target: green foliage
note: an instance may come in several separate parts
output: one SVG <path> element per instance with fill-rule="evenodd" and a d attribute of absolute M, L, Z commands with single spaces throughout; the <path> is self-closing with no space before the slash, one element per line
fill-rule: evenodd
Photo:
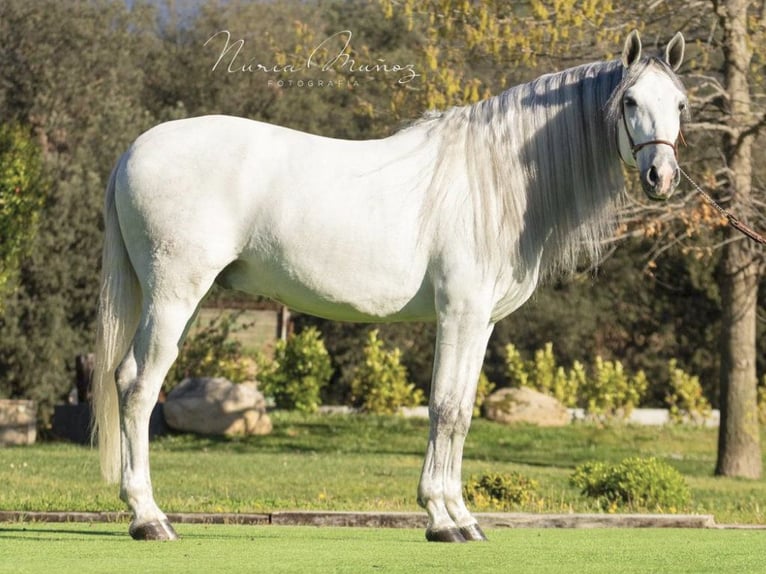
<path fill-rule="evenodd" d="M 332 360 L 335 371 L 330 384 L 323 393 L 323 402 L 327 404 L 352 404 L 351 383 L 355 375 L 357 367 L 364 362 L 364 342 L 367 338 L 370 329 L 378 329 L 378 336 L 391 348 L 397 348 L 401 351 L 400 359 L 407 372 L 409 381 L 426 394 L 430 386 L 433 364 L 435 328 L 434 323 L 400 323 L 368 324 L 331 321 L 307 315 L 297 314 L 295 318 L 296 331 L 300 331 L 311 326 L 320 330 Z"/>
<path fill-rule="evenodd" d="M 583 364 L 576 360 L 568 370 L 558 365 L 555 356 L 552 343 L 548 342 L 543 349 L 536 350 L 533 361 L 525 361 L 513 344 L 506 345 L 506 367 L 509 380 L 553 396 L 569 407 L 582 406 L 588 414 L 601 418 L 626 417 L 638 405 L 648 386 L 646 377 L 641 370 L 634 376 L 627 376 L 620 361 L 605 361 L 598 355 L 589 373 Z"/>
<path fill-rule="evenodd" d="M 154 121 L 143 109 L 145 68 L 136 63 L 151 61 L 146 55 L 153 43 L 149 35 L 141 33 L 153 19 L 144 19 L 148 9 L 138 7 L 130 12 L 124 3 L 79 0 L 65 4 L 51 0 L 32 2 L 13 0 L 0 3 L 0 114 L 2 122 L 30 126 L 42 154 L 45 199 L 38 216 L 37 231 L 19 265 L 18 278 L 6 299 L 0 322 L 0 394 L 37 400 L 41 410 L 41 427 L 45 428 L 54 404 L 64 399 L 73 386 L 75 355 L 93 350 L 94 325 L 98 298 L 104 188 L 114 162 L 130 141 Z"/>
<path fill-rule="evenodd" d="M 757 395 L 758 415 L 759 423 L 762 425 L 766 425 L 766 376 L 764 376 L 761 381 L 761 384 L 757 388 Z"/>
<path fill-rule="evenodd" d="M 666 251 L 661 262 L 649 275 L 640 261 L 653 246 L 647 242 L 629 240 L 622 243 L 612 256 L 600 264 L 597 278 L 586 272 L 556 283 L 540 285 L 531 300 L 511 316 L 497 323 L 490 345 L 485 367 L 490 378 L 502 386 L 507 386 L 505 368 L 505 348 L 509 342 L 514 344 L 523 357 L 530 358 L 551 339 L 551 333 L 555 333 L 555 351 L 558 364 L 568 367 L 579 361 L 589 366 L 596 354 L 606 358 L 618 358 L 628 373 L 645 371 L 649 384 L 643 406 L 664 407 L 667 393 L 667 359 L 673 356 L 691 372 L 698 374 L 706 396 L 711 400 L 718 396 L 718 355 L 715 351 L 719 334 L 719 295 L 712 278 L 717 259 L 716 255 L 698 260 L 685 257 L 673 250 Z M 766 355 L 759 364 L 759 372 L 766 372 Z M 693 299 L 694 305 L 682 304 Z"/>
<path fill-rule="evenodd" d="M 580 399 L 587 413 L 599 417 L 612 418 L 620 416 L 627 417 L 633 409 L 638 405 L 648 386 L 645 374 L 640 370 L 634 377 L 626 374 L 621 363 L 617 361 L 605 361 L 598 355 L 593 366 L 592 374 L 580 389 Z"/>
<path fill-rule="evenodd" d="M 535 381 L 530 382 L 529 372 L 530 368 L 529 364 L 524 359 L 515 345 L 509 343 L 505 348 L 505 357 L 506 375 L 511 387 L 523 387 L 527 386 L 536 387 Z"/>
<path fill-rule="evenodd" d="M 363 352 L 363 362 L 357 366 L 351 384 L 352 403 L 366 412 L 380 414 L 394 414 L 400 407 L 415 406 L 423 403 L 423 393 L 409 381 L 406 369 L 401 363 L 401 354 L 398 348 L 389 351 L 383 348 L 383 341 L 379 339 L 377 330 L 370 330 Z"/>
<path fill-rule="evenodd" d="M 690 421 L 701 424 L 709 417 L 712 409 L 710 404 L 703 393 L 699 377 L 690 375 L 678 367 L 676 359 L 671 359 L 668 364 L 669 378 L 669 393 L 666 398 L 669 409 L 670 419 L 677 424 Z"/>
<path fill-rule="evenodd" d="M 321 391 L 328 383 L 332 375 L 332 368 L 329 355 L 318 331 L 309 327 L 298 334 L 291 335 L 286 341 L 278 341 L 275 350 L 273 363 L 261 373 L 261 388 L 264 393 L 273 398 L 278 408 L 299 411 L 308 413 L 315 412 L 321 404 Z"/>
<path fill-rule="evenodd" d="M 40 151 L 22 128 L 12 125 L 0 125 L 0 311 L 3 306 L 3 296 L 17 267 L 19 258 L 28 248 L 31 239 L 36 230 L 40 210 L 43 203 L 42 176 L 42 161 Z"/>
<path fill-rule="evenodd" d="M 561 395 L 567 399 L 563 401 L 566 406 L 571 407 L 577 406 L 580 389 L 586 387 L 588 375 L 585 366 L 580 362 L 575 360 L 567 373 L 567 393 Z"/>
<path fill-rule="evenodd" d="M 674 513 L 688 508 L 691 499 L 690 490 L 683 476 L 673 467 L 653 457 L 647 458 L 634 457 L 625 459 L 617 464 L 608 464 L 600 462 L 589 462 L 578 466 L 570 478 L 571 484 L 580 490 L 583 495 L 594 498 L 602 510 L 613 512 L 619 509 L 634 511 L 646 510 Z"/>
<path fill-rule="evenodd" d="M 535 353 L 532 367 L 537 388 L 555 397 L 567 407 L 575 406 L 579 387 L 584 383 L 584 367 L 576 360 L 569 372 L 557 365 L 553 350 L 553 343 L 547 342 L 543 349 L 538 349 Z"/>
<path fill-rule="evenodd" d="M 508 511 L 520 507 L 527 507 L 538 499 L 539 483 L 516 471 L 507 473 L 487 473 L 479 475 L 472 475 L 465 484 L 463 488 L 463 494 L 466 501 L 478 510 L 493 510 Z"/>
<path fill-rule="evenodd" d="M 491 382 L 484 371 L 482 370 L 479 377 L 475 401 L 474 403 L 473 416 L 478 418 L 481 414 L 481 408 L 487 397 L 492 393 L 496 386 L 493 382 Z"/>
<path fill-rule="evenodd" d="M 186 339 L 173 366 L 167 376 L 163 388 L 168 392 L 186 377 L 223 377 L 235 383 L 255 380 L 257 372 L 256 358 L 244 352 L 242 344 L 230 336 L 235 332 L 236 314 L 222 314 L 216 318 L 211 319 L 206 326 L 198 326 Z"/>
<path fill-rule="evenodd" d="M 405 98 L 402 93 L 392 99 L 393 113 L 402 113 L 400 108 L 411 105 L 408 100 L 415 100 L 423 109 L 438 108 L 476 102 L 487 94 L 486 61 L 502 61 L 506 72 L 495 81 L 502 82 L 509 75 L 537 68 L 538 46 L 546 46 L 549 54 L 572 57 L 573 47 L 585 44 L 590 47 L 593 42 L 614 42 L 618 34 L 603 25 L 616 10 L 612 0 L 593 0 L 585 3 L 572 0 L 537 1 L 529 3 L 510 3 L 502 1 L 469 2 L 462 0 L 378 0 L 385 18 L 403 17 L 407 29 L 417 31 L 421 37 L 419 49 L 414 55 L 425 77 L 422 88 Z"/>
<path fill-rule="evenodd" d="M 506 347 L 506 370 L 508 378 L 512 386 L 527 386 L 554 397 L 568 407 L 576 407 L 578 396 L 578 389 L 584 383 L 585 373 L 583 365 L 576 361 L 569 371 L 557 365 L 552 343 L 548 342 L 543 348 L 535 351 L 533 361 L 524 360 L 517 348 L 509 343 Z"/>

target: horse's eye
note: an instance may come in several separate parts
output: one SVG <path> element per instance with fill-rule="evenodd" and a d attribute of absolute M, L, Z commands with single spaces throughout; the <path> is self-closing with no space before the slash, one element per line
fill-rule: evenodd
<path fill-rule="evenodd" d="M 686 102 L 680 102 L 678 106 L 678 109 L 680 113 L 684 113 L 687 109 L 687 105 Z"/>
<path fill-rule="evenodd" d="M 626 107 L 630 107 L 632 108 L 637 106 L 637 102 L 636 101 L 633 97 L 627 96 L 624 99 L 624 104 Z"/>

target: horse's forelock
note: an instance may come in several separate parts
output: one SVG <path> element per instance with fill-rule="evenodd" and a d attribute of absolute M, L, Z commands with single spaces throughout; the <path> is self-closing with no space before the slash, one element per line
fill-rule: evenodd
<path fill-rule="evenodd" d="M 622 103 L 626 93 L 638 80 L 641 76 L 648 68 L 653 66 L 661 70 L 668 76 L 679 91 L 685 94 L 686 90 L 677 74 L 672 69 L 664 60 L 658 57 L 649 57 L 643 59 L 625 70 L 621 81 L 618 85 L 607 103 L 605 110 L 606 114 L 612 134 L 609 136 L 614 140 L 617 136 L 616 132 L 622 117 Z M 685 111 L 683 119 L 688 119 L 688 111 Z"/>

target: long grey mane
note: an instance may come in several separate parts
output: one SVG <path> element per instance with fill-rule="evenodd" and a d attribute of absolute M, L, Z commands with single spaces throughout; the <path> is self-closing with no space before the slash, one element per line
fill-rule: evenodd
<path fill-rule="evenodd" d="M 611 113 L 616 92 L 623 92 L 636 77 L 627 78 L 620 60 L 584 65 L 541 77 L 529 83 L 514 87 L 497 96 L 470 106 L 452 108 L 442 113 L 429 115 L 416 125 L 428 129 L 430 137 L 439 138 L 439 149 L 429 188 L 430 196 L 422 215 L 423 225 L 430 225 L 449 205 L 458 210 L 472 209 L 477 255 L 488 263 L 508 259 L 515 274 L 533 270 L 542 257 L 541 275 L 574 269 L 583 250 L 593 260 L 598 260 L 604 239 L 612 234 L 615 223 L 615 205 L 625 188 L 616 142 L 616 119 Z"/>

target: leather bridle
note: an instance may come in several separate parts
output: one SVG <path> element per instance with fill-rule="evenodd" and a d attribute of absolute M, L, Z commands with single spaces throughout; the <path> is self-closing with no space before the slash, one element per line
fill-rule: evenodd
<path fill-rule="evenodd" d="M 637 155 L 639 151 L 645 147 L 652 145 L 667 145 L 673 149 L 676 160 L 678 162 L 678 140 L 685 144 L 685 142 L 682 131 L 679 130 L 678 137 L 675 142 L 662 139 L 656 139 L 636 144 L 635 142 L 628 125 L 625 110 L 625 104 L 623 100 L 622 105 L 622 115 L 623 125 L 629 143 L 632 156 L 635 161 L 637 161 Z M 619 151 L 619 144 L 618 146 L 618 151 L 624 162 L 625 160 Z"/>
<path fill-rule="evenodd" d="M 737 218 L 729 211 L 722 206 L 709 194 L 699 185 L 679 166 L 679 171 L 690 183 L 703 198 L 707 202 L 723 216 L 727 219 L 728 224 L 735 229 L 739 231 L 752 240 L 762 245 L 766 245 L 766 238 L 751 227 Z M 643 148 L 650 145 L 667 145 L 673 149 L 677 162 L 678 160 L 678 141 L 686 145 L 682 130 L 680 130 L 676 142 L 671 142 L 667 140 L 659 139 L 652 140 L 636 144 L 629 129 L 626 118 L 625 111 L 625 105 L 623 101 L 622 106 L 622 115 L 623 125 L 630 147 L 631 152 L 633 159 L 637 161 L 636 155 Z M 618 141 L 618 152 L 623 162 L 627 163 L 622 155 Z"/>

